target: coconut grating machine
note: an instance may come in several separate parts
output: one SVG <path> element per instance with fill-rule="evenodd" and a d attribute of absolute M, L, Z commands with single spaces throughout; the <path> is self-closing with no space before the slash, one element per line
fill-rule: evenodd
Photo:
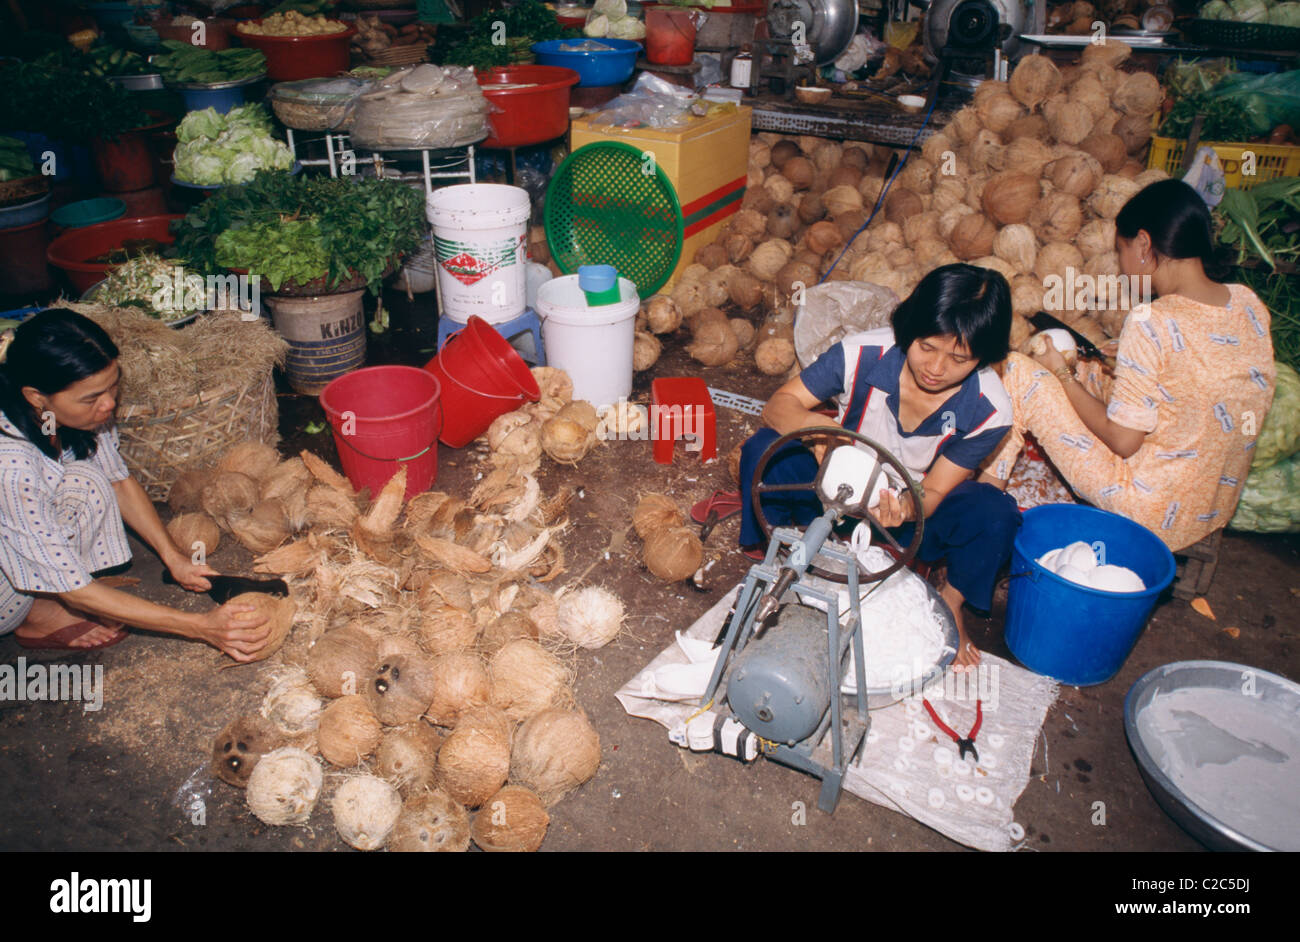
<path fill-rule="evenodd" d="M 874 590 L 913 559 L 921 543 L 924 521 L 918 521 L 908 546 L 901 546 L 871 512 L 887 487 L 907 487 L 919 507 L 922 492 L 897 459 L 863 435 L 837 426 L 804 429 L 778 437 L 762 455 L 754 474 L 752 493 L 757 518 L 770 541 L 764 561 L 751 567 L 725 627 L 699 711 L 669 738 L 692 751 L 716 751 L 749 762 L 761 755 L 822 779 L 818 805 L 827 814 L 836 809 L 846 770 L 862 750 L 870 723 L 869 710 L 901 699 L 898 689 L 867 687 L 860 598 L 864 587 Z M 836 441 L 810 484 L 765 484 L 762 477 L 778 451 L 792 440 Z M 771 525 L 760 503 L 764 494 L 814 492 L 825 509 L 804 531 Z M 852 518 L 869 524 L 857 533 L 877 533 L 891 549 L 894 563 L 876 572 L 864 568 L 858 547 L 831 541 L 837 526 Z M 946 654 L 907 686 L 918 690 L 939 676 L 956 655 L 957 626 L 936 592 L 929 590 L 945 623 Z M 847 588 L 847 615 L 841 615 L 841 584 Z"/>

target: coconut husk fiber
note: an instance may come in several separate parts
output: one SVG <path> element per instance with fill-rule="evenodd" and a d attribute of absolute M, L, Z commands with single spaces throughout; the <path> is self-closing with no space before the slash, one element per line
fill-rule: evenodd
<path fill-rule="evenodd" d="M 65 301 L 60 305 L 91 318 L 107 331 L 119 349 L 122 372 L 119 409 L 144 408 L 164 412 L 202 391 L 229 387 L 242 388 L 262 379 L 274 365 L 282 364 L 289 345 L 264 320 L 244 321 L 236 311 L 218 311 L 202 315 L 183 330 L 174 329 L 134 308 Z"/>

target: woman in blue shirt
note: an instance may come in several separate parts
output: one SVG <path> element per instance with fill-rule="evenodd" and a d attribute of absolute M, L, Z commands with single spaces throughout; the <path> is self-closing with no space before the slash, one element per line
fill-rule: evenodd
<path fill-rule="evenodd" d="M 992 485 L 971 480 L 981 463 L 999 444 L 1012 423 L 1011 402 L 991 366 L 1008 353 L 1011 313 L 1009 286 L 999 273 L 960 263 L 931 271 L 893 313 L 891 327 L 848 336 L 775 392 L 761 415 L 766 426 L 744 443 L 741 460 L 741 494 L 727 496 L 741 503 L 741 546 L 759 551 L 763 535 L 752 509 L 750 490 L 759 457 L 779 435 L 828 423 L 814 408 L 827 400 L 838 403 L 838 424 L 867 436 L 895 456 L 923 487 L 923 506 L 914 508 L 909 491 L 900 499 L 887 492 L 873 513 L 882 525 L 896 529 L 901 542 L 911 539 L 911 522 L 921 513 L 926 522 L 918 557 L 924 561 L 948 560 L 947 583 L 940 593 L 953 611 L 960 637 L 957 667 L 974 667 L 980 655 L 963 629 L 962 603 L 987 612 L 998 570 L 1007 563 L 1020 517 L 1013 499 Z M 767 483 L 799 483 L 813 480 L 826 446 L 789 443 L 773 456 L 763 480 Z M 764 514 L 773 525 L 807 525 L 822 509 L 810 491 L 793 496 L 774 494 L 763 497 Z"/>

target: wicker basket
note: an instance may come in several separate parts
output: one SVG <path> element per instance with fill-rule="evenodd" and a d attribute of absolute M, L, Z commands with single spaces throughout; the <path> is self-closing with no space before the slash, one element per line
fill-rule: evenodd
<path fill-rule="evenodd" d="M 0 181 L 0 207 L 14 205 L 29 201 L 42 195 L 49 190 L 49 181 L 46 176 L 35 175 L 6 181 Z"/>
<path fill-rule="evenodd" d="M 269 368 L 261 380 L 240 389 L 225 387 L 199 393 L 170 411 L 160 412 L 146 408 L 126 407 L 118 417 L 117 426 L 120 437 L 120 452 L 128 467 L 153 501 L 165 501 L 172 486 L 182 472 L 210 468 L 229 447 L 239 442 L 258 441 L 273 445 L 278 443 L 278 411 L 272 373 Z"/>
<path fill-rule="evenodd" d="M 377 53 L 365 57 L 367 64 L 379 66 L 398 67 L 420 63 L 428 62 L 428 46 L 422 43 L 391 46 Z"/>
<path fill-rule="evenodd" d="M 1192 19 L 1183 26 L 1183 30 L 1189 40 L 1206 45 L 1259 50 L 1288 50 L 1300 48 L 1300 28 L 1264 23 L 1240 22 L 1221 20 Z"/>

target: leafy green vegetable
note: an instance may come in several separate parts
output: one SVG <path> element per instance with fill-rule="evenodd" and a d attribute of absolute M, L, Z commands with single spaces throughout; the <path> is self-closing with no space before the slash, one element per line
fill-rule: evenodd
<path fill-rule="evenodd" d="M 231 229 L 219 235 L 216 241 L 216 261 L 225 268 L 246 268 L 251 275 L 265 277 L 277 292 L 286 281 L 304 284 L 326 274 L 329 263 L 319 228 L 314 220 L 287 219 L 260 223 L 241 229 Z"/>
<path fill-rule="evenodd" d="M 444 65 L 458 65 L 484 69 L 527 60 L 531 56 L 530 47 L 533 43 L 552 39 L 581 37 L 581 31 L 560 26 L 555 12 L 536 0 L 523 0 L 508 9 L 492 11 L 479 15 L 465 28 L 440 26 L 431 54 L 432 61 Z M 499 42 L 503 33 L 496 23 L 504 24 L 504 43 Z"/>
<path fill-rule="evenodd" d="M 1200 9 L 1198 17 L 1202 19 L 1213 20 L 1221 20 L 1230 19 L 1232 15 L 1232 9 L 1225 0 L 1212 0 Z"/>
<path fill-rule="evenodd" d="M 1239 22 L 1266 22 L 1268 15 L 1268 4 L 1263 0 L 1228 0 L 1233 12 L 1233 20 Z"/>
<path fill-rule="evenodd" d="M 75 143 L 87 143 L 95 137 L 112 138 L 128 130 L 143 126 L 148 122 L 148 116 L 131 93 L 104 78 L 90 75 L 61 61 L 52 64 L 0 61 L 0 87 L 5 91 L 0 97 L 0 129 L 42 133 L 52 139 Z"/>
<path fill-rule="evenodd" d="M 1238 247 L 1238 261 L 1242 261 L 1253 255 L 1264 261 L 1272 269 L 1278 260 L 1293 262 L 1300 260 L 1300 177 L 1284 177 L 1265 181 L 1248 190 L 1228 189 L 1217 209 L 1224 222 L 1218 241 Z"/>
<path fill-rule="evenodd" d="M 176 130 L 178 143 L 174 153 L 177 180 L 204 185 L 247 183 L 261 170 L 287 170 L 293 167 L 293 154 L 287 146 L 271 137 L 269 117 L 261 104 L 238 106 L 223 116 L 211 108 L 188 113 Z"/>
<path fill-rule="evenodd" d="M 396 181 L 348 177 L 303 179 L 281 174 L 259 173 L 249 184 L 224 188 L 194 209 L 178 224 L 176 251 L 205 273 L 216 273 L 230 264 L 233 256 L 258 260 L 257 252 L 275 253 L 285 247 L 276 230 L 292 222 L 311 221 L 325 259 L 323 269 L 315 246 L 310 251 L 299 245 L 303 258 L 280 261 L 284 269 L 303 263 L 303 272 L 316 271 L 312 278 L 327 274 L 330 289 L 358 275 L 365 278 L 372 293 L 378 293 L 384 273 L 403 255 L 418 248 L 425 223 L 422 193 Z M 302 229 L 291 225 L 296 230 L 291 241 L 302 238 Z M 228 232 L 251 231 L 250 235 L 230 236 Z"/>
<path fill-rule="evenodd" d="M 167 52 L 154 56 L 152 62 L 167 82 L 175 84 L 214 84 L 252 78 L 266 73 L 266 59 L 261 51 L 249 48 L 232 48 L 216 51 L 175 40 L 164 40 L 163 45 Z"/>
<path fill-rule="evenodd" d="M 6 136 L 0 136 L 0 181 L 12 180 L 34 175 L 36 171 L 35 166 L 24 143 L 18 139 Z"/>

